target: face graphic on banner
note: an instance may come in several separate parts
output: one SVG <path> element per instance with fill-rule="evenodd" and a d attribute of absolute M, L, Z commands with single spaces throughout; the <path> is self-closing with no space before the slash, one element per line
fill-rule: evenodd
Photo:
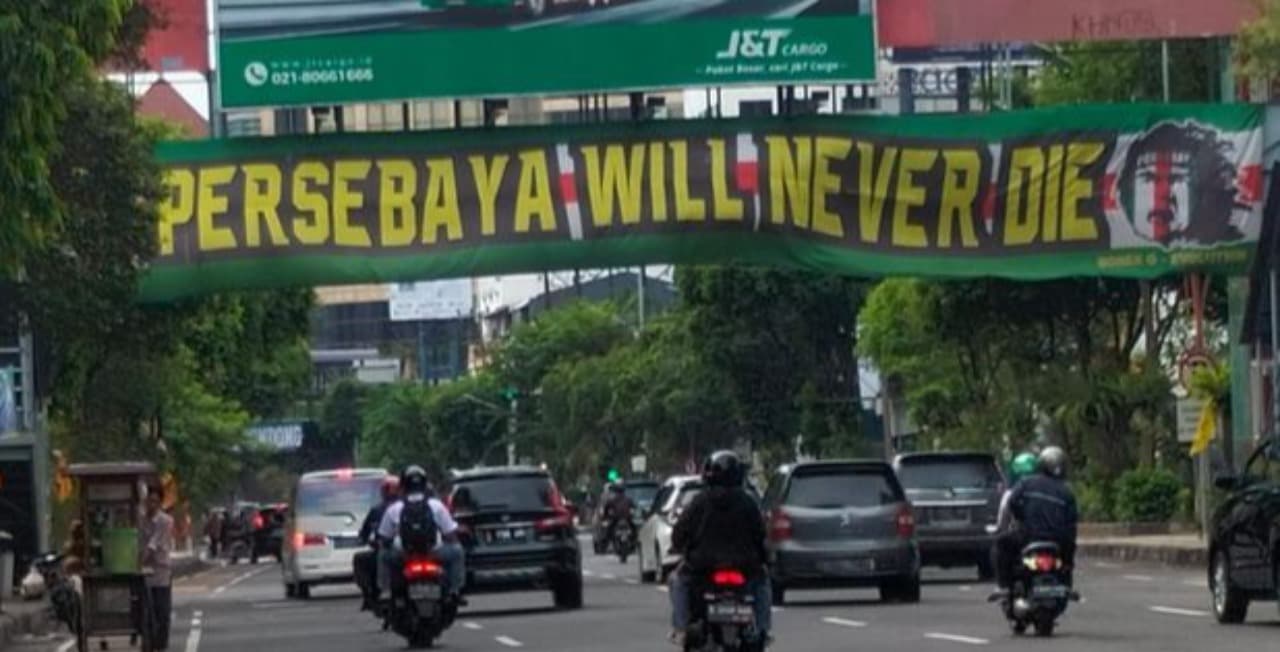
<path fill-rule="evenodd" d="M 1250 208 L 1236 202 L 1237 171 L 1230 157 L 1236 146 L 1216 131 L 1190 122 L 1178 124 L 1166 122 L 1151 129 L 1130 145 L 1120 180 L 1126 214 L 1136 233 L 1144 239 L 1166 246 L 1179 243 L 1209 244 L 1241 240 L 1244 235 L 1232 220 L 1234 210 Z"/>

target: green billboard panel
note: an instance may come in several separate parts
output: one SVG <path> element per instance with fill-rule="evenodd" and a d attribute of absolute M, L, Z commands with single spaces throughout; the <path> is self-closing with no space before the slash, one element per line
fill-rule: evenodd
<path fill-rule="evenodd" d="M 567 93 L 760 83 L 837 83 L 875 79 L 876 50 L 873 17 L 859 13 L 860 0 L 398 0 L 217 0 L 221 103 L 226 108 L 335 103 L 437 97 L 468 97 Z"/>

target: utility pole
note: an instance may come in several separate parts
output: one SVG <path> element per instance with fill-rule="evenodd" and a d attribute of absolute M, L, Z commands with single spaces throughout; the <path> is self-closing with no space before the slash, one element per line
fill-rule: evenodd
<path fill-rule="evenodd" d="M 508 422 L 507 466 L 514 466 L 517 460 L 516 453 L 517 419 L 518 421 L 518 396 L 513 392 L 509 394 L 509 403 L 510 407 Z"/>
<path fill-rule="evenodd" d="M 637 285 L 638 307 L 638 330 L 643 330 L 645 326 L 646 312 L 645 296 L 646 290 L 646 269 L 644 265 L 640 265 L 638 272 Z"/>

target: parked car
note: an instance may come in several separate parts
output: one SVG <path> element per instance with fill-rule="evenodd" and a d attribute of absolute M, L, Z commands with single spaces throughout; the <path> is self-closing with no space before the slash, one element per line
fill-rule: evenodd
<path fill-rule="evenodd" d="M 916 537 L 924 565 L 945 567 L 960 566 L 976 566 L 980 579 L 989 580 L 995 577 L 992 552 L 1000 501 L 1005 488 L 1005 480 L 994 457 L 990 454 L 957 452 L 953 453 L 919 453 L 898 455 L 893 466 L 912 506 L 916 521 Z"/>
<path fill-rule="evenodd" d="M 282 561 L 285 521 L 289 505 L 282 503 L 261 505 L 252 517 L 253 536 L 252 540 L 251 563 L 256 563 L 260 557 L 273 557 L 278 561 Z"/>
<path fill-rule="evenodd" d="M 640 580 L 646 583 L 664 579 L 679 562 L 679 556 L 671 551 L 671 536 L 672 530 L 682 511 L 705 486 L 700 476 L 696 475 L 673 476 L 664 481 L 655 495 L 650 508 L 644 516 L 644 521 L 639 533 L 636 556 Z"/>
<path fill-rule="evenodd" d="M 1214 485 L 1230 493 L 1213 515 L 1209 551 L 1209 583 L 1214 614 L 1220 623 L 1233 624 L 1244 622 L 1251 602 L 1280 599 L 1280 440 L 1273 439 L 1257 449 L 1249 459 L 1242 474 L 1219 476 Z"/>
<path fill-rule="evenodd" d="M 773 475 L 763 500 L 768 532 L 767 549 L 772 572 L 774 604 L 783 604 L 788 589 L 847 588 L 877 587 L 884 601 L 918 602 L 920 598 L 920 558 L 915 536 L 915 523 L 912 508 L 890 464 L 878 461 L 822 461 L 783 466 Z"/>
<path fill-rule="evenodd" d="M 635 506 L 632 514 L 633 526 L 639 529 L 643 524 L 645 514 L 647 514 L 660 487 L 659 482 L 652 480 L 629 480 L 621 482 L 625 494 L 631 499 Z M 599 499 L 592 520 L 592 536 L 593 550 L 598 554 L 607 553 L 608 543 L 605 539 L 606 531 L 606 525 L 604 517 L 604 509 L 608 499 L 608 495 L 602 495 Z"/>
<path fill-rule="evenodd" d="M 556 484 L 545 470 L 529 467 L 495 467 L 455 472 L 450 482 L 448 504 L 462 531 L 462 539 L 466 548 L 467 592 L 486 593 L 535 590 L 550 588 L 557 608 L 577 609 L 583 605 L 583 584 L 581 554 L 573 519 Z"/>
<path fill-rule="evenodd" d="M 380 488 L 388 472 L 382 469 L 341 469 L 306 473 L 296 483 L 289 502 L 290 506 L 283 534 L 285 542 L 281 567 L 286 597 L 306 599 L 310 597 L 311 588 L 318 584 L 354 583 L 353 558 L 364 546 L 358 539 L 359 528 L 368 509 L 380 501 Z"/>

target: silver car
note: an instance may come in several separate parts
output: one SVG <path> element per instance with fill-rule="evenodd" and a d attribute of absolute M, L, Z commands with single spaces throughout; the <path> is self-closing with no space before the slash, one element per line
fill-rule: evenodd
<path fill-rule="evenodd" d="M 879 461 L 823 461 L 783 466 L 772 478 L 764 498 L 768 533 L 767 547 L 771 568 L 774 604 L 783 604 L 788 589 L 845 588 L 878 588 L 884 601 L 918 602 L 920 598 L 920 558 L 916 542 L 913 511 L 890 465 Z"/>

